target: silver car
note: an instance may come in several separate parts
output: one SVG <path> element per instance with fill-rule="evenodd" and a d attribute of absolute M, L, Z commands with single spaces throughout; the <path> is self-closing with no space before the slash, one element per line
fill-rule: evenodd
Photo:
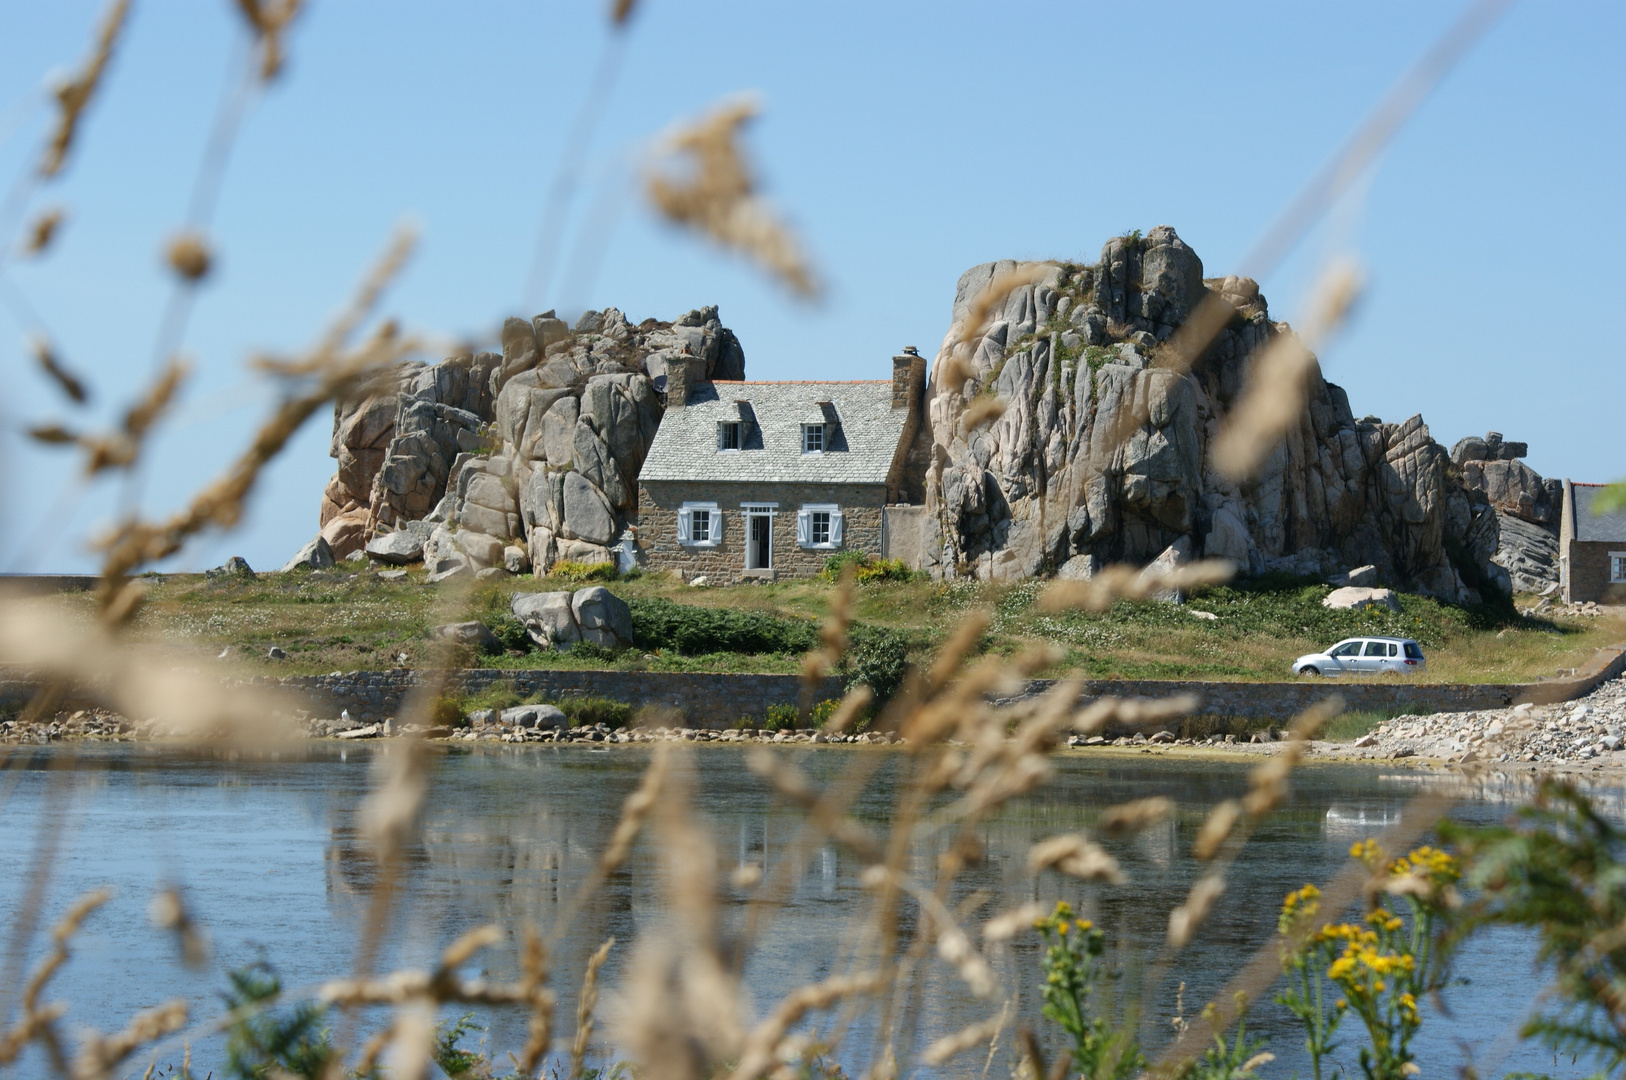
<path fill-rule="evenodd" d="M 1426 659 L 1416 640 L 1393 637 L 1364 637 L 1345 639 L 1322 653 L 1303 655 L 1293 662 L 1292 673 L 1298 676 L 1338 676 L 1347 674 L 1416 673 L 1426 670 Z"/>

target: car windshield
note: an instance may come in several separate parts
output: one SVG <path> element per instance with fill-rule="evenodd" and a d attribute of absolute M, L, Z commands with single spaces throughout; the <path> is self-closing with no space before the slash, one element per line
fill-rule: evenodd
<path fill-rule="evenodd" d="M 1359 641 L 1350 641 L 1342 643 L 1334 648 L 1329 655 L 1336 657 L 1347 657 L 1359 655 L 1360 650 L 1362 643 Z"/>

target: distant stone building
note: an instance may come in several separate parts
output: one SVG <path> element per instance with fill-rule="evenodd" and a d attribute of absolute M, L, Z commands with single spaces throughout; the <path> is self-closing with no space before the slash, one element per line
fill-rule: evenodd
<path fill-rule="evenodd" d="M 1575 483 L 1564 480 L 1560 532 L 1560 581 L 1563 598 L 1568 602 L 1626 602 L 1626 511 L 1597 512 L 1595 505 L 1607 485 Z"/>
<path fill-rule="evenodd" d="M 925 360 L 911 348 L 894 358 L 891 381 L 797 382 L 707 381 L 699 364 L 668 364 L 665 412 L 638 477 L 636 543 L 642 562 L 653 570 L 680 570 L 688 577 L 705 575 L 712 584 L 813 575 L 838 551 L 857 551 L 877 557 L 900 557 L 917 566 L 927 436 L 924 429 Z"/>

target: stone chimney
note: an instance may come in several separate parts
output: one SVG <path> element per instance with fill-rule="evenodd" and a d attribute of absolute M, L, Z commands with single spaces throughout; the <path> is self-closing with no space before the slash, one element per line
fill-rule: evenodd
<path fill-rule="evenodd" d="M 925 385 L 925 360 L 914 346 L 906 346 L 901 354 L 893 357 L 892 392 L 891 408 L 896 409 L 917 408 L 921 403 Z"/>
<path fill-rule="evenodd" d="M 683 355 L 669 359 L 667 364 L 666 409 L 684 408 L 688 397 L 698 387 L 706 383 L 706 363 L 704 358 L 692 356 L 685 345 Z"/>

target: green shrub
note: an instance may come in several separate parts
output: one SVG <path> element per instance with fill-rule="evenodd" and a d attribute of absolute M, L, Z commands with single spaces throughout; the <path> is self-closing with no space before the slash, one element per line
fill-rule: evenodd
<path fill-rule="evenodd" d="M 555 562 L 546 576 L 574 582 L 601 581 L 615 581 L 618 575 L 616 564 L 611 562 L 587 563 L 566 560 Z"/>
<path fill-rule="evenodd" d="M 794 730 L 798 725 L 800 715 L 797 706 L 785 704 L 777 704 L 769 707 L 765 712 L 760 728 L 767 731 L 776 732 L 782 730 Z"/>
<path fill-rule="evenodd" d="M 430 710 L 429 723 L 433 725 L 452 727 L 461 727 L 466 725 L 466 713 L 461 699 L 453 696 L 443 695 L 436 698 Z"/>
<path fill-rule="evenodd" d="M 635 598 L 628 601 L 632 619 L 634 645 L 643 650 L 668 650 L 684 655 L 698 655 L 723 652 L 754 654 L 803 653 L 817 646 L 818 637 L 817 624 L 808 619 L 784 618 L 756 612 L 685 605 L 659 598 Z"/>
<path fill-rule="evenodd" d="M 876 704 L 882 704 L 892 697 L 901 686 L 907 669 L 907 642 L 903 634 L 889 628 L 855 624 L 849 628 L 849 645 L 841 663 L 847 685 L 867 684 L 874 695 Z"/>
<path fill-rule="evenodd" d="M 821 572 L 821 578 L 833 582 L 839 580 L 843 571 L 849 564 L 855 566 L 855 580 L 861 584 L 876 581 L 912 581 L 921 575 L 911 569 L 900 559 L 873 559 L 861 551 L 844 551 L 827 559 Z"/>
<path fill-rule="evenodd" d="M 597 697 L 567 697 L 555 703 L 565 714 L 573 726 L 594 726 L 602 724 L 611 729 L 620 729 L 628 726 L 634 710 L 628 703 Z"/>

